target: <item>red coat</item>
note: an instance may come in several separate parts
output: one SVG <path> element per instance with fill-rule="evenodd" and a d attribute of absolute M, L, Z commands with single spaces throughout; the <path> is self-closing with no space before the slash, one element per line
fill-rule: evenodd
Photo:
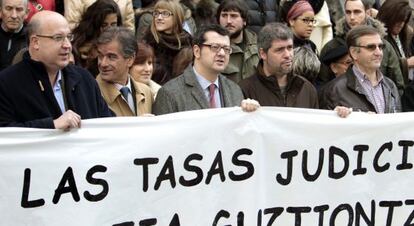
<path fill-rule="evenodd" d="M 31 17 L 36 13 L 40 11 L 39 8 L 41 8 L 44 10 L 55 11 L 55 1 L 53 0 L 29 0 L 28 4 L 29 6 L 29 11 L 30 9 L 28 16 L 26 20 L 28 22 L 30 22 Z"/>

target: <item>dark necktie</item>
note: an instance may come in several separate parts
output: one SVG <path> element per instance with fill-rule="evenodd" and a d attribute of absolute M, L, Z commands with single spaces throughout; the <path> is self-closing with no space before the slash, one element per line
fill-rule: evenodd
<path fill-rule="evenodd" d="M 122 87 L 120 90 L 121 93 L 127 103 L 128 103 L 128 99 L 129 89 L 128 87 Z"/>
<path fill-rule="evenodd" d="M 214 84 L 210 84 L 209 87 L 209 91 L 210 95 L 209 100 L 210 108 L 216 108 L 215 97 L 215 91 L 216 85 Z"/>

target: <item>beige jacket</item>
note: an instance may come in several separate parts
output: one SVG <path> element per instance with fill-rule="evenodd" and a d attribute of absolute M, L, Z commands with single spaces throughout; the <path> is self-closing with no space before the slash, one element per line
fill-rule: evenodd
<path fill-rule="evenodd" d="M 87 8 L 97 0 L 64 0 L 65 9 L 63 14 L 68 21 L 72 31 L 79 23 L 84 12 L 86 12 Z M 135 16 L 131 0 L 113 0 L 118 4 L 123 20 L 123 25 L 135 32 Z"/>
<path fill-rule="evenodd" d="M 101 91 L 101 93 L 105 101 L 108 105 L 111 110 L 115 113 L 117 117 L 122 116 L 133 116 L 146 114 L 151 113 L 153 100 L 152 94 L 150 89 L 147 85 L 137 82 L 131 78 L 131 84 L 132 88 L 135 92 L 135 96 L 134 100 L 135 104 L 135 110 L 137 113 L 135 115 L 128 105 L 128 103 L 124 101 L 120 92 L 114 84 L 104 81 L 99 74 L 96 79 L 97 82 Z"/>

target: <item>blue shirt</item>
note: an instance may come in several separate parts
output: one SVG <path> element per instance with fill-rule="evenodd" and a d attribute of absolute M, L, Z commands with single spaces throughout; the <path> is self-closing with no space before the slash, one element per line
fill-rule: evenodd
<path fill-rule="evenodd" d="M 193 68 L 194 72 L 196 76 L 197 80 L 201 87 L 202 88 L 207 100 L 207 102 L 209 102 L 210 96 L 209 86 L 213 83 L 206 79 L 197 72 L 193 66 Z M 222 107 L 220 95 L 219 90 L 220 85 L 219 87 L 218 76 L 217 79 L 213 82 L 216 86 L 215 93 L 214 92 L 215 98 L 215 100 L 216 108 L 220 108 Z"/>
<path fill-rule="evenodd" d="M 53 84 L 53 89 L 54 95 L 57 101 L 62 113 L 63 113 L 66 111 L 65 106 L 63 95 L 63 91 L 61 85 L 62 78 L 62 74 L 60 70 L 58 72 L 56 81 L 54 85 Z"/>

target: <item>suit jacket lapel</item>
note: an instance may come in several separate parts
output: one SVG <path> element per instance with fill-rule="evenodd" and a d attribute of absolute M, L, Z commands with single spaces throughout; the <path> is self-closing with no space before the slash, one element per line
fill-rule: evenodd
<path fill-rule="evenodd" d="M 186 70 L 184 74 L 185 83 L 189 88 L 192 96 L 202 109 L 207 109 L 209 108 L 209 104 L 201 87 L 197 80 L 196 76 L 191 65 L 186 69 Z"/>
<path fill-rule="evenodd" d="M 220 96 L 222 103 L 222 107 L 232 107 L 232 102 L 229 95 L 226 95 L 231 93 L 231 91 L 230 89 L 224 81 L 223 83 L 222 75 L 219 75 L 219 80 L 220 92 Z"/>

